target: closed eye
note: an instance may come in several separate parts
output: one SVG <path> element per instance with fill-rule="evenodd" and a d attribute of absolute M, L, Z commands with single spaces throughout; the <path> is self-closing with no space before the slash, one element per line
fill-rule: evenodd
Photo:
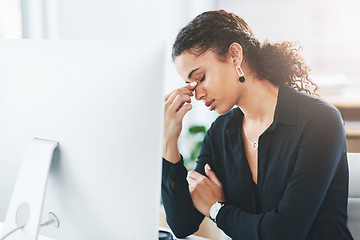
<path fill-rule="evenodd" d="M 203 77 L 202 78 L 202 79 L 199 80 L 200 83 L 204 81 L 205 79 L 205 73 Z"/>

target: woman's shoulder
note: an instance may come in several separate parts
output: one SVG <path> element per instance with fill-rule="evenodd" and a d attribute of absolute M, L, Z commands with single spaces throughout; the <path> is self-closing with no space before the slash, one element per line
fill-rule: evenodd
<path fill-rule="evenodd" d="M 292 106 L 295 108 L 292 113 L 296 114 L 296 125 L 300 127 L 303 126 L 319 126 L 321 125 L 330 127 L 343 128 L 344 123 L 340 112 L 337 108 L 327 101 L 318 96 L 311 95 L 291 89 L 288 95 L 290 98 L 294 98 L 296 100 L 287 100 L 290 101 L 294 101 L 295 104 Z"/>
<path fill-rule="evenodd" d="M 284 102 L 294 102 L 293 106 L 297 111 L 298 117 L 307 117 L 311 118 L 316 117 L 330 117 L 341 118 L 341 114 L 339 110 L 330 103 L 318 96 L 307 94 L 308 93 L 299 92 L 289 87 L 282 88 L 284 99 L 281 100 Z"/>
<path fill-rule="evenodd" d="M 298 94 L 298 109 L 299 113 L 305 114 L 309 114 L 311 116 L 316 116 L 326 118 L 330 117 L 335 118 L 337 118 L 342 119 L 341 114 L 339 110 L 329 102 L 318 96 L 315 96 L 300 92 Z"/>

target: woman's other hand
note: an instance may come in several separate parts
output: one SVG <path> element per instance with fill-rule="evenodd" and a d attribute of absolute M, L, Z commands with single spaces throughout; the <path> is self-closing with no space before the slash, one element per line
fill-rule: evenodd
<path fill-rule="evenodd" d="M 187 180 L 189 184 L 189 189 L 193 203 L 196 209 L 204 215 L 209 217 L 209 212 L 212 205 L 218 201 L 225 202 L 222 184 L 218 179 L 207 163 L 205 166 L 205 172 L 207 177 L 197 172 L 193 171 L 189 172 L 188 175 Z"/>
<path fill-rule="evenodd" d="M 177 89 L 170 93 L 165 97 L 165 108 L 164 131 L 164 141 L 163 156 L 168 162 L 176 163 L 180 160 L 180 156 L 178 148 L 178 141 L 182 128 L 182 121 L 184 116 L 188 111 L 192 109 L 191 101 L 191 97 L 194 95 L 193 92 L 196 87 L 196 82 L 192 82 L 184 87 Z"/>

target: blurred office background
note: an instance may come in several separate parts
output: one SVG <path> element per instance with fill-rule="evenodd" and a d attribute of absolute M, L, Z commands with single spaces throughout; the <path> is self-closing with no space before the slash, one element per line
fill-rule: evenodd
<path fill-rule="evenodd" d="M 312 78 L 319 86 L 319 94 L 338 108 L 342 113 L 345 123 L 349 152 L 360 152 L 360 26 L 360 16 L 358 12 L 360 8 L 360 2 L 356 0 L 306 0 L 300 1 L 278 0 L 171 0 L 138 0 L 132 1 L 114 0 L 0 0 L 0 39 L 115 39 L 133 41 L 165 41 L 168 50 L 165 65 L 165 79 L 164 94 L 184 84 L 177 75 L 170 57 L 171 51 L 171 45 L 181 27 L 185 26 L 190 20 L 200 13 L 207 10 L 224 9 L 237 14 L 245 19 L 253 29 L 257 37 L 263 42 L 266 38 L 271 42 L 289 40 L 294 41 L 299 40 L 303 47 L 303 53 L 308 63 L 312 68 Z M 218 114 L 207 111 L 203 104 L 194 102 L 194 109 L 185 117 L 184 130 L 181 143 L 181 148 L 185 158 L 190 158 L 191 153 L 194 149 L 194 144 L 202 138 L 202 133 L 193 139 L 187 130 L 193 126 L 203 126 L 207 129 Z M 217 233 L 206 230 L 203 236 L 213 236 L 214 240 Z M 144 63 L 139 56 L 138 64 L 140 68 Z"/>

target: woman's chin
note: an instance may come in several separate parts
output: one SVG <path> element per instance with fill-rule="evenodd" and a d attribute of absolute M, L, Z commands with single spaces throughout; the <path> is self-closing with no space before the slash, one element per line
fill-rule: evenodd
<path fill-rule="evenodd" d="M 232 109 L 226 110 L 228 109 L 220 109 L 216 108 L 212 111 L 214 111 L 219 114 L 221 115 L 224 114 L 230 110 Z"/>
<path fill-rule="evenodd" d="M 230 111 L 230 109 L 231 111 L 233 107 L 228 107 L 220 108 L 222 107 L 217 107 L 212 111 L 214 111 L 221 115 L 226 113 Z"/>

